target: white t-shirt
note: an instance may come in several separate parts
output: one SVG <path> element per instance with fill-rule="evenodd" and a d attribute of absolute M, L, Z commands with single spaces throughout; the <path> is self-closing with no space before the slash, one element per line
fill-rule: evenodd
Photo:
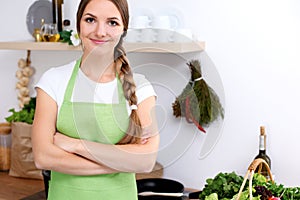
<path fill-rule="evenodd" d="M 114 104 L 118 102 L 117 78 L 110 82 L 104 83 L 98 83 L 91 80 L 79 69 L 77 77 L 75 83 L 72 95 L 71 101 L 78 102 L 90 102 L 99 103 Z M 63 66 L 51 68 L 44 73 L 38 82 L 35 87 L 41 88 L 44 91 L 52 98 L 56 101 L 59 111 L 61 106 L 64 99 L 65 91 L 68 83 L 71 77 L 76 61 L 75 61 Z M 134 73 L 133 76 L 136 86 L 136 95 L 138 100 L 138 104 L 147 98 L 151 96 L 157 96 L 150 82 L 146 79 L 144 75 Z M 131 111 L 127 102 L 128 115 Z"/>

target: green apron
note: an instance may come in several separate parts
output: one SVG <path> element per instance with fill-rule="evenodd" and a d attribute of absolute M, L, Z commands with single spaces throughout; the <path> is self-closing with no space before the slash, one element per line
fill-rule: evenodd
<path fill-rule="evenodd" d="M 113 104 L 92 103 L 76 102 L 71 102 L 72 95 L 81 60 L 78 60 L 75 66 L 68 84 L 66 90 L 64 98 L 57 121 L 57 130 L 62 133 L 68 136 L 107 144 L 116 144 L 124 136 L 128 126 L 129 120 L 128 113 L 126 107 L 126 102 L 119 79 L 118 82 L 118 94 L 119 104 Z M 71 175 L 52 171 L 49 186 L 48 200 L 137 200 L 137 190 L 135 177 L 135 173 L 117 173 L 100 175 L 82 176 Z"/>

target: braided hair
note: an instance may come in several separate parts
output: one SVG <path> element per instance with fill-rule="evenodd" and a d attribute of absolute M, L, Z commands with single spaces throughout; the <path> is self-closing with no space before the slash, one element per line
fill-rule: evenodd
<path fill-rule="evenodd" d="M 115 49 L 115 60 L 121 62 L 121 68 L 116 70 L 118 70 L 120 79 L 122 83 L 123 92 L 125 97 L 131 107 L 132 106 L 137 105 L 136 87 L 135 83 L 133 79 L 133 74 L 127 58 L 126 55 L 125 51 L 122 45 L 125 34 L 124 33 L 121 37 L 119 42 Z M 130 116 L 130 120 L 129 125 L 127 132 L 127 133 L 121 140 L 118 144 L 137 143 L 139 143 L 141 138 L 142 130 L 140 120 L 138 116 L 137 111 L 136 109 L 132 109 Z"/>

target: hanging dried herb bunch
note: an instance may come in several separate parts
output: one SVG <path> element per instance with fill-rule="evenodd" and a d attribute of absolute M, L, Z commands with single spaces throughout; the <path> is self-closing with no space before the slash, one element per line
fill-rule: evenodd
<path fill-rule="evenodd" d="M 208 126 L 212 122 L 216 120 L 219 116 L 224 117 L 224 110 L 215 91 L 209 86 L 203 78 L 202 75 L 200 62 L 197 60 L 191 60 L 187 65 L 189 66 L 191 73 L 191 78 L 189 82 L 183 90 L 181 94 L 177 97 L 175 101 L 172 105 L 173 111 L 173 115 L 177 117 L 185 117 L 188 123 L 194 123 L 203 133 L 206 130 L 202 127 Z"/>

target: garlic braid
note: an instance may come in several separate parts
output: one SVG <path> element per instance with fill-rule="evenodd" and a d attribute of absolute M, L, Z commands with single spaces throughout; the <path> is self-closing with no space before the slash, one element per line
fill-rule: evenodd
<path fill-rule="evenodd" d="M 130 106 L 133 105 L 137 105 L 136 87 L 135 83 L 133 79 L 133 74 L 127 58 L 126 55 L 125 51 L 122 46 L 122 37 L 121 39 L 118 45 L 117 44 L 115 55 L 116 53 L 116 61 L 120 61 L 122 63 L 121 68 L 117 71 L 119 71 L 120 80 L 122 81 L 122 86 L 124 95 Z M 140 139 L 142 134 L 142 130 L 140 120 L 137 113 L 137 110 L 132 110 L 130 115 L 130 119 L 129 124 L 126 135 L 117 143 L 120 144 L 125 144 L 132 143 L 130 144 L 136 143 L 140 143 Z"/>

